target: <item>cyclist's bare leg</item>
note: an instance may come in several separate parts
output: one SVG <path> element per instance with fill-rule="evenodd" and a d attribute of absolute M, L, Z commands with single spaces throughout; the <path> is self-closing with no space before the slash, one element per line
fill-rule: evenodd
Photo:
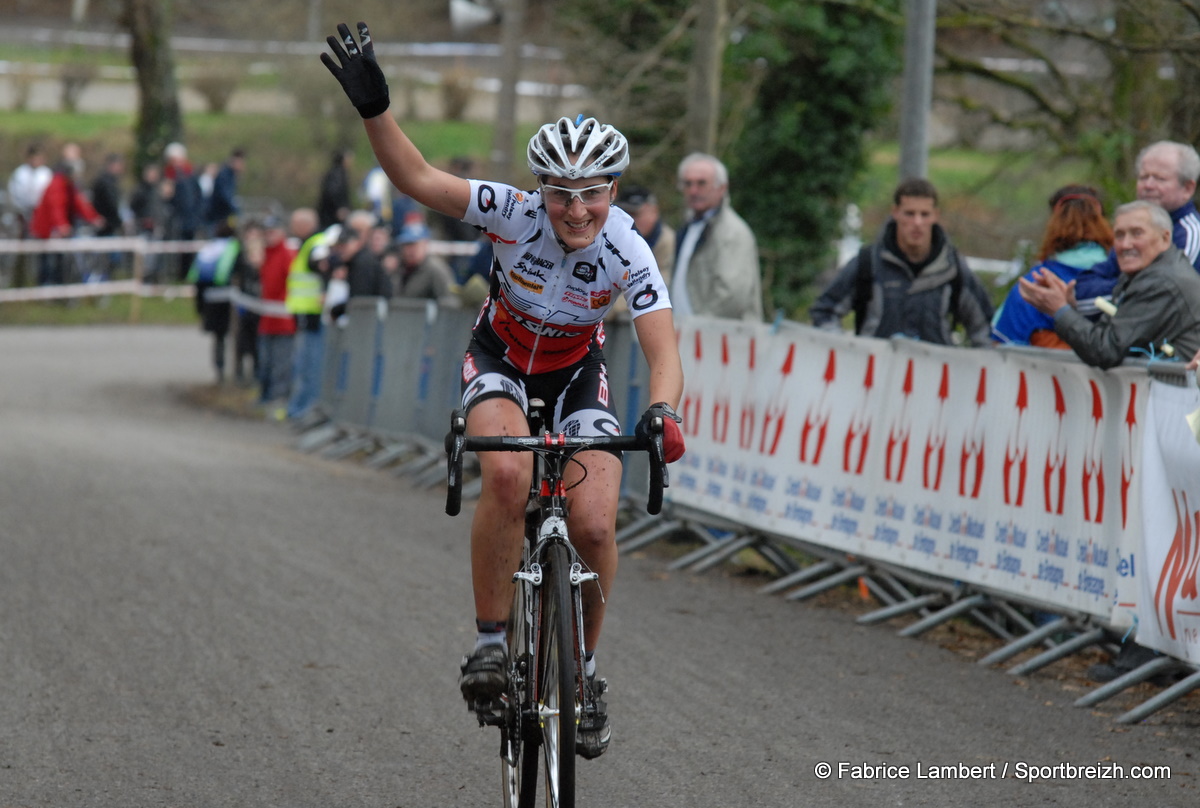
<path fill-rule="evenodd" d="M 590 451 L 575 456 L 588 469 L 583 482 L 568 492 L 570 511 L 568 528 L 571 540 L 588 568 L 599 575 L 600 589 L 590 583 L 583 586 L 585 650 L 594 651 L 600 637 L 605 611 L 605 599 L 610 597 L 618 563 L 618 555 L 615 539 L 615 526 L 620 494 L 621 462 L 614 454 L 601 451 Z M 572 463 L 565 474 L 568 489 L 584 475 L 578 465 Z"/>
<path fill-rule="evenodd" d="M 472 523 L 471 538 L 472 579 L 477 620 L 503 622 L 508 619 L 513 593 L 512 577 L 520 565 L 524 528 L 524 517 L 532 470 L 532 457 L 529 453 L 481 452 L 479 456 L 483 485 Z M 467 418 L 467 434 L 477 436 L 528 435 L 527 420 L 519 405 L 507 398 L 492 398 L 472 406 Z"/>

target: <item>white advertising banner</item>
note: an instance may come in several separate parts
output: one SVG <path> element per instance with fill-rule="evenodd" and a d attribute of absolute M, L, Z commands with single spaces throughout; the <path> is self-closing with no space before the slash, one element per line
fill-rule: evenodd
<path fill-rule="evenodd" d="M 687 384 L 681 407 L 689 451 L 673 470 L 670 498 L 676 503 L 731 519 L 767 533 L 798 539 L 1023 597 L 1053 607 L 1128 623 L 1137 604 L 1138 543 L 1127 526 L 1141 524 L 1136 485 L 1148 381 L 1144 369 L 1098 371 L 1057 355 L 949 348 L 911 341 L 859 338 L 784 322 L 780 328 L 697 318 L 682 322 L 680 344 Z"/>
<path fill-rule="evenodd" d="M 1156 384 L 1150 394 L 1141 483 L 1144 573 L 1140 577 L 1141 593 L 1139 602 L 1137 636 L 1139 643 L 1191 662 L 1200 663 L 1200 596 L 1197 591 L 1200 562 L 1200 448 L 1187 422 L 1187 415 L 1200 407 L 1200 393 L 1193 384 L 1188 389 Z"/>

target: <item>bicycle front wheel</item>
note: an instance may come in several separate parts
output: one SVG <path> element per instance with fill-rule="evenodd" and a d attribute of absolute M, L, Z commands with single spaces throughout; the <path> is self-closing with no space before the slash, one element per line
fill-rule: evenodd
<path fill-rule="evenodd" d="M 517 582 L 507 632 L 510 657 L 510 673 L 515 675 L 510 681 L 507 718 L 502 735 L 502 790 L 504 797 L 504 808 L 534 808 L 537 786 L 539 734 L 537 726 L 528 718 L 527 708 L 532 702 L 530 695 L 528 630 L 530 617 L 530 599 L 527 583 Z"/>
<path fill-rule="evenodd" d="M 566 547 L 552 543 L 546 554 L 542 592 L 542 616 L 537 703 L 544 752 L 546 803 L 549 808 L 575 808 L 575 752 L 577 725 L 576 644 L 570 577 L 570 557 Z"/>

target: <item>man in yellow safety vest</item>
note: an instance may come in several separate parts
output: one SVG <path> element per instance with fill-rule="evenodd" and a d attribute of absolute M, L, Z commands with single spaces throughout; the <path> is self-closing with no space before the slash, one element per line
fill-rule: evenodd
<path fill-rule="evenodd" d="M 318 218 L 314 209 L 301 207 L 293 212 L 291 218 L 291 233 L 303 242 L 289 267 L 285 306 L 296 318 L 297 329 L 293 358 L 293 384 L 286 414 L 290 420 L 300 419 L 307 415 L 316 402 L 320 391 L 324 343 L 322 316 L 325 286 L 328 280 L 319 270 L 314 260 L 314 251 L 323 252 L 317 248 L 327 247 L 328 237 L 326 231 L 318 231 Z"/>

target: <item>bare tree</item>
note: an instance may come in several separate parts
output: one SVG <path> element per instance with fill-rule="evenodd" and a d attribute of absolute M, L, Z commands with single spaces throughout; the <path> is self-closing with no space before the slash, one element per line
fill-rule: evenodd
<path fill-rule="evenodd" d="M 1192 90 L 1200 65 L 1200 4 L 1193 0 L 1110 0 L 1104 3 L 1064 1 L 1048 4 L 1025 0 L 942 0 L 938 41 L 941 81 L 938 95 L 987 125 L 1030 134 L 1029 141 L 1048 145 L 1061 156 L 1081 157 L 1091 162 L 1097 181 L 1118 194 L 1128 190 L 1134 156 L 1144 144 L 1163 137 L 1193 143 L 1200 139 L 1200 104 Z"/>
<path fill-rule="evenodd" d="M 139 90 L 139 108 L 135 131 L 134 166 L 139 175 L 143 165 L 159 160 L 167 143 L 182 139 L 183 128 L 170 35 L 173 0 L 125 0 L 122 20 L 131 35 L 130 57 L 136 73 Z"/>

